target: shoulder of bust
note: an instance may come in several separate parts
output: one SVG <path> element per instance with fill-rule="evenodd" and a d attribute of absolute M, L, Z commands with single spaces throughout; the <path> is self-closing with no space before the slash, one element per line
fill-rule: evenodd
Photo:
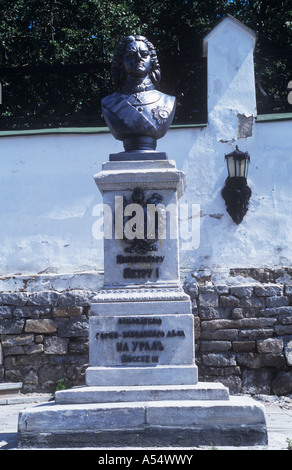
<path fill-rule="evenodd" d="M 113 106 L 118 102 L 116 101 L 120 101 L 126 97 L 123 94 L 116 92 L 114 93 L 103 98 L 102 98 L 101 102 L 103 106 L 110 109 Z"/>
<path fill-rule="evenodd" d="M 173 106 L 175 104 L 176 98 L 176 97 L 162 93 L 160 93 L 160 101 L 164 104 L 162 105 L 166 105 Z"/>

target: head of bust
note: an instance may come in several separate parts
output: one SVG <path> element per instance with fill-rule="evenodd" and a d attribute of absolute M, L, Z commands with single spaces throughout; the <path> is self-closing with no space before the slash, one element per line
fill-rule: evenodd
<path fill-rule="evenodd" d="M 150 83 L 152 89 L 159 83 L 161 75 L 160 68 L 155 49 L 152 43 L 143 36 L 127 36 L 120 41 L 116 47 L 113 58 L 111 68 L 111 78 L 114 84 L 119 88 L 130 89 L 138 84 L 142 86 Z"/>

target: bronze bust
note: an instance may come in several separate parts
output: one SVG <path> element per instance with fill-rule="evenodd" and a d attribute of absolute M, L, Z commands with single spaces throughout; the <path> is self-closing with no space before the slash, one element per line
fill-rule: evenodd
<path fill-rule="evenodd" d="M 111 70 L 111 77 L 114 83 L 119 87 L 119 91 L 112 94 L 102 99 L 102 107 L 104 118 L 114 137 L 122 141 L 126 152 L 144 153 L 151 152 L 152 158 L 156 148 L 156 141 L 165 135 L 174 117 L 176 101 L 175 97 L 161 93 L 154 87 L 160 82 L 160 68 L 153 44 L 142 36 L 128 36 L 121 40 L 115 50 Z"/>

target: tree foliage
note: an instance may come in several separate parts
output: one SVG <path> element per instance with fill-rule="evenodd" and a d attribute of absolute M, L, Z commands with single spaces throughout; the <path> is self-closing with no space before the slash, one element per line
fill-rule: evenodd
<path fill-rule="evenodd" d="M 286 48 L 291 47 L 292 25 L 292 10 L 289 0 L 228 1 L 208 0 L 203 1 L 181 0 L 126 0 L 122 1 L 110 0 L 15 0 L 0 0 L 2 16 L 0 23 L 1 46 L 0 51 L 2 64 L 7 63 L 11 66 L 30 64 L 72 64 L 97 61 L 106 54 L 111 55 L 115 45 L 122 36 L 133 33 L 144 34 L 155 43 L 157 50 L 173 54 L 200 47 L 200 41 L 219 19 L 229 13 L 257 32 L 258 36 L 258 50 Z"/>
<path fill-rule="evenodd" d="M 223 16 L 229 13 L 257 32 L 257 52 L 291 48 L 292 24 L 290 0 L 226 1 L 206 0 L 202 1 L 180 0 L 63 0 L 0 0 L 0 65 L 3 94 L 2 116 L 12 117 L 6 121 L 10 127 L 14 117 L 22 118 L 24 122 L 30 117 L 40 117 L 39 122 L 42 126 L 50 125 L 50 116 L 58 116 L 60 124 L 69 125 L 73 116 L 79 115 L 80 125 L 88 124 L 88 117 L 83 123 L 82 116 L 89 115 L 99 123 L 103 122 L 98 114 L 100 98 L 112 90 L 109 80 L 109 65 L 116 43 L 124 36 L 130 34 L 143 34 L 155 45 L 162 68 L 162 87 L 167 92 L 176 94 L 179 98 L 178 121 L 203 119 L 198 110 L 202 105 L 203 95 L 200 91 L 204 84 L 204 64 L 201 58 L 201 40 Z M 279 68 L 284 78 L 286 69 L 281 61 Z"/>

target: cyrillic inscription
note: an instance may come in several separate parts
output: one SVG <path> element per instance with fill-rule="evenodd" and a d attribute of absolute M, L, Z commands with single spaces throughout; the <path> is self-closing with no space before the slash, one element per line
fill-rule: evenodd
<path fill-rule="evenodd" d="M 184 338 L 185 334 L 184 330 L 154 329 L 144 329 L 145 326 L 153 325 L 162 326 L 162 318 L 152 317 L 124 317 L 119 319 L 118 317 L 117 326 L 120 330 L 123 325 L 129 326 L 134 325 L 143 327 L 143 329 L 126 330 L 120 331 L 118 329 L 114 331 L 98 331 L 95 335 L 96 340 L 101 341 L 114 341 L 114 348 L 117 354 L 121 353 L 120 360 L 121 364 L 138 362 L 151 363 L 159 363 L 159 353 L 165 350 L 166 344 L 162 341 L 171 338 L 179 337 Z M 152 355 L 153 351 L 156 355 Z"/>
<path fill-rule="evenodd" d="M 149 366 L 173 364 L 186 364 L 193 363 L 193 351 L 194 347 L 193 332 L 193 316 L 188 314 L 137 315 L 133 316 L 118 314 L 111 316 L 91 316 L 90 321 L 90 365 L 95 366 L 100 365 L 104 366 L 141 365 Z M 132 309 L 136 306 L 134 302 Z"/>

